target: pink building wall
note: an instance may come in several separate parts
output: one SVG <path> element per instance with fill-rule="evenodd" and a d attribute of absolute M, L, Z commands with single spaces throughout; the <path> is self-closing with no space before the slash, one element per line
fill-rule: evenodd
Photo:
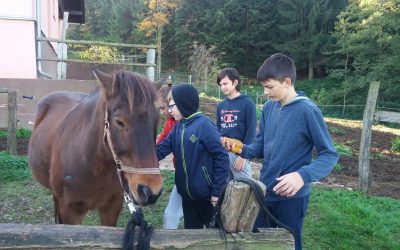
<path fill-rule="evenodd" d="M 38 78 L 36 60 L 35 22 L 36 16 L 36 0 L 14 0 L 10 1 L 0 1 L 0 78 L 19 78 L 34 79 Z M 41 0 L 41 29 L 44 36 L 50 38 L 59 38 L 61 32 L 62 22 L 59 18 L 58 7 L 58 0 Z M 43 53 L 42 57 L 57 57 L 57 43 L 47 44 L 43 41 L 42 45 Z M 56 71 L 56 67 L 54 62 L 43 62 L 42 70 L 55 77 Z"/>

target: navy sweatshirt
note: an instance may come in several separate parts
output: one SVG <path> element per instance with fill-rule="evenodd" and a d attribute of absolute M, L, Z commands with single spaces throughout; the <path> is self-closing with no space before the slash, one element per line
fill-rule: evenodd
<path fill-rule="evenodd" d="M 254 102 L 248 96 L 244 95 L 239 95 L 238 97 L 231 99 L 227 98 L 218 104 L 216 110 L 216 124 L 221 136 L 226 137 L 237 139 L 246 144 L 250 144 L 254 142 L 256 131 L 256 108 Z"/>
<path fill-rule="evenodd" d="M 167 137 L 157 145 L 157 155 L 159 160 L 163 159 L 173 151 L 176 160 L 175 181 L 177 189 L 183 200 L 208 199 L 212 196 L 218 197 L 225 186 L 228 178 L 229 158 L 227 153 L 220 143 L 220 136 L 216 127 L 209 118 L 199 112 L 185 118 L 175 125 Z"/>
<path fill-rule="evenodd" d="M 260 174 L 260 180 L 267 186 L 267 192 L 266 199 L 270 201 L 280 200 L 289 198 L 276 195 L 272 190 L 277 183 L 276 178 L 289 173 L 297 171 L 303 179 L 304 185 L 297 193 L 294 197 L 302 197 L 310 193 L 311 187 L 311 182 L 322 179 L 330 173 L 339 159 L 324 121 L 321 112 L 317 106 L 300 92 L 300 95 L 287 104 L 282 107 L 279 101 L 270 101 L 266 102 L 263 108 L 259 133 L 256 138 L 256 143 L 249 145 L 245 145 L 242 151 L 241 156 L 245 158 L 264 158 L 263 165 Z M 317 153 L 316 159 L 312 160 L 312 151 L 315 146 Z"/>

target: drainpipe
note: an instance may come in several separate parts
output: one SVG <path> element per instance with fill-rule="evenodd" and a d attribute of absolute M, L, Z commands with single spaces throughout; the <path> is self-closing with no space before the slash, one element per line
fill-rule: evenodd
<path fill-rule="evenodd" d="M 36 0 L 36 38 L 42 37 L 41 32 L 41 0 Z M 38 74 L 49 79 L 52 79 L 53 77 L 47 73 L 42 70 L 42 61 L 37 60 L 37 70 Z M 37 56 L 38 58 L 42 58 L 42 41 L 39 41 L 36 39 L 37 44 Z"/>

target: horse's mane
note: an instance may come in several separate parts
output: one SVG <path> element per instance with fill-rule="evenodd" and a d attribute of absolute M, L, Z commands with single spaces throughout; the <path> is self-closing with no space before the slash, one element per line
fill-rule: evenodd
<path fill-rule="evenodd" d="M 151 81 L 146 78 L 142 75 L 137 73 L 126 71 L 122 71 L 117 73 L 116 72 L 115 80 L 115 84 L 118 84 L 119 95 L 123 100 L 128 102 L 129 108 L 131 113 L 134 107 L 144 105 L 154 105 L 156 98 L 156 92 L 154 87 Z"/>

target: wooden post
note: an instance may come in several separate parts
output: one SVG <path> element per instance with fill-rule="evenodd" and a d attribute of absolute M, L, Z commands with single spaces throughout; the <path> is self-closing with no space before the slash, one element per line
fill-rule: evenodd
<path fill-rule="evenodd" d="M 123 241 L 124 232 L 124 228 L 117 228 L 101 226 L 63 225 L 46 225 L 40 224 L 36 225 L 26 224 L 0 224 L 0 249 L 109 249 L 121 249 Z M 176 230 L 154 230 L 150 240 L 150 249 L 180 249 L 203 250 L 226 249 L 236 250 L 245 249 L 294 249 L 294 237 L 287 231 L 280 228 L 271 228 L 269 229 L 263 229 L 258 233 L 247 232 L 238 234 L 230 234 L 226 235 L 226 241 L 222 238 L 218 229 Z M 140 228 L 136 228 L 135 232 L 135 245 L 137 241 L 136 235 Z"/>
<path fill-rule="evenodd" d="M 57 79 L 66 79 L 66 75 L 67 63 L 65 62 L 58 62 L 57 65 Z M 58 51 L 57 55 L 58 59 L 66 59 L 67 57 L 67 44 L 63 43 L 58 43 Z M 63 24 L 62 28 L 61 37 L 59 37 L 63 40 L 67 39 L 66 38 L 66 34 L 68 27 L 68 22 L 69 12 L 64 12 Z"/>
<path fill-rule="evenodd" d="M 363 193 L 368 193 L 370 190 L 372 182 L 372 178 L 370 169 L 369 158 L 369 149 L 371 141 L 372 128 L 373 118 L 376 106 L 376 102 L 380 84 L 380 82 L 376 81 L 372 81 L 370 84 L 367 100 L 363 116 L 363 125 L 361 139 L 359 157 L 358 161 L 359 165 L 359 172 L 360 188 Z"/>
<path fill-rule="evenodd" d="M 147 53 L 146 64 L 154 64 L 155 62 L 155 49 L 149 49 Z M 146 68 L 146 75 L 149 80 L 154 81 L 155 79 L 155 71 L 154 66 L 150 66 Z"/>
<path fill-rule="evenodd" d="M 163 30 L 161 26 L 160 25 L 157 29 L 157 78 L 160 79 L 161 77 L 161 66 L 162 60 L 161 56 L 162 52 L 161 44 L 162 40 L 162 32 Z"/>
<path fill-rule="evenodd" d="M 17 101 L 16 99 L 17 93 L 15 89 L 8 89 L 8 126 L 7 147 L 8 153 L 16 155 L 17 153 L 17 140 L 16 136 L 17 126 Z"/>
<path fill-rule="evenodd" d="M 246 183 L 240 182 L 234 180 L 230 181 L 225 191 L 224 199 L 221 206 L 221 218 L 224 229 L 228 232 L 234 233 L 241 232 L 251 232 L 253 228 L 256 219 L 260 210 L 260 206 L 256 197 L 256 196 L 250 186 Z M 262 196 L 265 197 L 266 188 L 264 184 L 257 180 L 253 180 L 258 184 L 260 188 L 263 192 Z"/>

